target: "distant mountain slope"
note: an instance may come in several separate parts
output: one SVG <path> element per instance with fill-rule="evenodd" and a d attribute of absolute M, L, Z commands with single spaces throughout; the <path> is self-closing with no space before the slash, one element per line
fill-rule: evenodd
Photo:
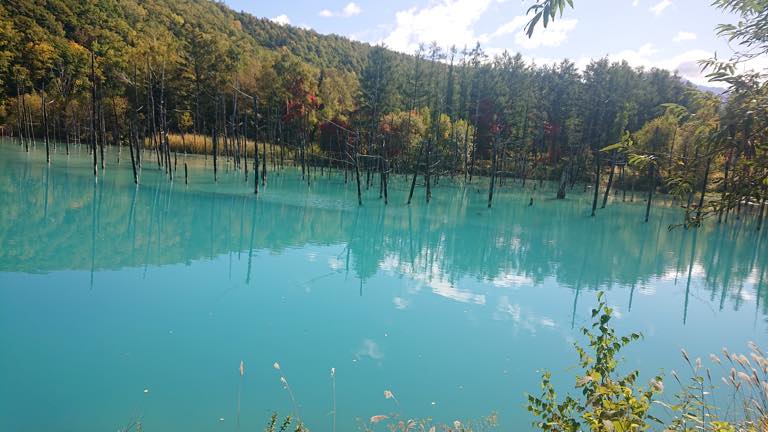
<path fill-rule="evenodd" d="M 233 16 L 241 23 L 243 31 L 253 38 L 256 44 L 267 49 L 274 50 L 285 47 L 294 55 L 311 64 L 320 67 L 330 67 L 360 74 L 366 61 L 371 46 L 366 43 L 360 43 L 338 35 L 323 35 L 311 30 L 302 29 L 288 25 L 282 25 L 265 18 L 258 18 L 243 12 L 235 12 Z M 226 5 L 218 4 L 222 10 L 231 12 Z"/>
<path fill-rule="evenodd" d="M 698 90 L 719 96 L 723 96 L 724 92 L 725 94 L 726 89 L 718 87 L 701 85 L 691 83 L 698 89 Z"/>
<path fill-rule="evenodd" d="M 360 73 L 371 45 L 353 41 L 336 35 L 321 35 L 313 31 L 276 23 L 264 18 L 258 18 L 246 13 L 234 11 L 223 3 L 204 0 L 113 0 L 86 1 L 78 0 L 52 0 L 43 2 L 30 0 L 17 0 L 0 5 L 0 21 L 13 21 L 13 29 L 0 29 L 0 50 L 9 48 L 9 40 L 16 36 L 29 39 L 24 43 L 29 44 L 56 38 L 64 38 L 82 45 L 90 45 L 92 37 L 113 41 L 117 39 L 129 44 L 136 40 L 146 39 L 162 35 L 168 29 L 176 39 L 185 39 L 185 33 L 191 30 L 201 31 L 223 40 L 228 40 L 244 47 L 259 47 L 274 51 L 283 47 L 301 59 L 317 67 L 335 68 L 346 71 Z"/>

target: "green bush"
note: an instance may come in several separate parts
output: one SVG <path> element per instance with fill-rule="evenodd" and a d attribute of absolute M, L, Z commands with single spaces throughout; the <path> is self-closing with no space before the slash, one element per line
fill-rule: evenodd
<path fill-rule="evenodd" d="M 658 419 L 649 414 L 655 395 L 663 390 L 662 377 L 657 375 L 645 388 L 637 385 L 639 374 L 636 370 L 622 376 L 616 370 L 619 360 L 619 352 L 628 344 L 641 338 L 641 334 L 635 333 L 620 337 L 616 336 L 615 331 L 610 325 L 612 310 L 605 303 L 603 293 L 598 293 L 598 307 L 592 310 L 592 328 L 582 328 L 582 332 L 588 339 L 589 349 L 582 348 L 578 343 L 574 344 L 579 357 L 579 364 L 583 372 L 576 378 L 576 388 L 581 389 L 581 396 L 574 397 L 568 394 L 561 403 L 551 381 L 551 375 L 548 371 L 543 373 L 541 384 L 542 394 L 538 397 L 528 394 L 527 409 L 539 419 L 533 424 L 539 429 L 545 431 L 564 431 L 573 432 L 585 430 L 596 432 L 631 431 L 641 431 L 650 429 L 649 420 L 661 423 Z"/>
<path fill-rule="evenodd" d="M 666 432 L 768 432 L 768 359 L 755 343 L 751 342 L 749 355 L 729 353 L 724 347 L 722 357 L 711 353 L 710 360 L 721 372 L 720 380 L 713 379 L 713 370 L 704 367 L 700 357 L 692 361 L 686 351 L 682 349 L 682 356 L 690 372 L 690 378 L 682 381 L 674 370 L 671 374 L 681 388 L 669 402 L 655 398 L 664 391 L 663 376 L 656 376 L 645 388 L 637 385 L 639 374 L 636 370 L 622 376 L 616 372 L 620 351 L 628 344 L 641 338 L 637 332 L 618 338 L 610 324 L 612 310 L 605 303 L 603 293 L 598 293 L 598 307 L 592 310 L 592 328 L 581 328 L 588 341 L 588 349 L 575 344 L 582 372 L 576 379 L 576 388 L 581 389 L 581 395 L 576 397 L 569 395 L 560 403 L 549 372 L 544 372 L 541 383 L 542 393 L 539 397 L 528 395 L 527 409 L 537 418 L 533 425 L 541 431 L 572 432 L 580 431 L 607 432 L 642 431 L 651 429 L 651 425 Z M 663 420 L 649 413 L 654 404 L 660 407 L 659 411 L 666 411 Z"/>

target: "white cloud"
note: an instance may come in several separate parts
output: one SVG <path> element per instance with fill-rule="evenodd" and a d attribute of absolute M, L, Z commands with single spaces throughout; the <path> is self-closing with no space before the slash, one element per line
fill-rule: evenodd
<path fill-rule="evenodd" d="M 639 0 L 633 0 L 632 5 L 634 7 L 638 6 L 639 4 Z"/>
<path fill-rule="evenodd" d="M 349 2 L 340 12 L 334 12 L 328 9 L 324 9 L 319 12 L 319 16 L 327 18 L 334 17 L 334 16 L 346 18 L 362 14 L 362 8 L 354 2 Z"/>
<path fill-rule="evenodd" d="M 646 43 L 640 47 L 636 50 L 623 50 L 616 55 L 621 59 L 627 59 L 631 63 L 633 62 L 629 60 L 650 58 L 659 52 L 652 43 Z"/>
<path fill-rule="evenodd" d="M 489 40 L 490 39 L 514 33 L 523 29 L 525 25 L 530 19 L 525 16 L 517 16 L 512 20 L 504 24 L 497 29 L 493 34 L 489 36 Z M 544 27 L 538 28 L 536 33 L 543 28 Z"/>
<path fill-rule="evenodd" d="M 701 71 L 698 61 L 712 56 L 711 52 L 699 49 L 687 51 L 668 57 L 657 55 L 661 53 L 653 44 L 647 43 L 635 50 L 630 49 L 607 55 L 611 60 L 616 61 L 626 60 L 632 67 L 643 67 L 647 69 L 654 68 L 665 69 L 671 71 L 677 71 L 680 76 L 689 81 L 695 84 L 702 85 L 714 86 L 714 84 L 709 82 L 706 77 Z M 577 63 L 582 69 L 590 60 L 586 58 L 582 58 Z"/>
<path fill-rule="evenodd" d="M 343 9 L 342 12 L 342 16 L 348 17 L 358 15 L 362 12 L 362 10 L 358 5 L 353 2 L 349 2 Z"/>
<path fill-rule="evenodd" d="M 271 21 L 272 21 L 281 25 L 286 25 L 290 24 L 290 20 L 288 16 L 286 14 L 282 14 L 278 16 L 271 19 Z"/>
<path fill-rule="evenodd" d="M 403 52 L 414 52 L 420 43 L 429 43 L 435 41 L 441 46 L 445 47 L 453 45 L 462 46 L 466 45 L 470 46 L 479 41 L 484 42 L 484 38 L 475 34 L 473 26 L 487 10 L 494 0 L 441 0 L 422 8 L 414 7 L 396 12 L 396 26 L 381 42 L 392 49 Z"/>
<path fill-rule="evenodd" d="M 553 22 L 545 29 L 540 29 L 533 34 L 530 38 L 522 31 L 518 32 L 515 36 L 515 40 L 516 44 L 528 49 L 533 49 L 541 46 L 550 47 L 555 47 L 560 45 L 566 40 L 570 31 L 574 30 L 578 22 L 576 19 L 565 19 Z"/>
<path fill-rule="evenodd" d="M 475 33 L 475 25 L 494 2 L 503 2 L 507 0 L 439 0 L 423 8 L 414 7 L 396 12 L 396 26 L 384 39 L 379 41 L 392 49 L 409 53 L 415 51 L 420 43 L 428 44 L 434 41 L 445 48 L 452 45 L 461 46 L 471 46 L 478 42 L 486 44 L 491 40 L 509 34 L 515 34 L 515 43 L 524 48 L 531 49 L 543 46 L 548 47 L 558 46 L 566 40 L 569 32 L 575 28 L 578 21 L 574 19 L 563 19 L 552 22 L 546 29 L 540 27 L 530 39 L 524 32 L 524 26 L 531 18 L 523 15 L 515 17 L 492 33 L 479 34 Z M 486 47 L 486 51 L 493 50 L 493 47 Z"/>
<path fill-rule="evenodd" d="M 695 49 L 673 54 L 657 49 L 653 44 L 647 43 L 636 49 L 630 49 L 606 55 L 612 61 L 627 61 L 632 67 L 656 68 L 676 72 L 684 79 L 698 85 L 713 87 L 726 88 L 724 83 L 710 82 L 706 76 L 706 72 L 702 72 L 698 61 L 712 58 L 713 52 L 701 49 Z M 737 72 L 761 71 L 768 72 L 768 57 L 762 56 L 745 62 L 737 67 Z M 583 70 L 591 60 L 589 57 L 581 57 L 575 63 L 579 69 Z M 548 63 L 551 59 L 534 58 L 537 64 Z"/>
<path fill-rule="evenodd" d="M 558 46 L 566 40 L 569 32 L 575 28 L 578 22 L 576 19 L 570 19 L 558 20 L 550 23 L 547 28 L 539 27 L 530 39 L 523 29 L 530 18 L 521 15 L 506 23 L 499 27 L 493 34 L 480 36 L 482 41 L 486 41 L 509 34 L 515 34 L 514 40 L 517 45 L 527 49 L 534 49 L 541 46 L 550 47 Z"/>
<path fill-rule="evenodd" d="M 673 4 L 671 0 L 661 0 L 660 2 L 650 8 L 650 11 L 654 13 L 655 15 L 659 15 L 666 9 Z"/>
<path fill-rule="evenodd" d="M 677 33 L 677 34 L 673 39 L 674 42 L 678 42 L 696 40 L 697 36 L 694 32 L 681 31 Z"/>

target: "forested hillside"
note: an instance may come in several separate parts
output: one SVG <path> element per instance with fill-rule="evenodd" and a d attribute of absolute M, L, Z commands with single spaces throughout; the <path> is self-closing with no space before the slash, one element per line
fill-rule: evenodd
<path fill-rule="evenodd" d="M 427 46 L 410 55 L 276 23 L 233 11 L 223 4 L 201 0 L 21 1 L 0 5 L 0 66 L 3 133 L 16 137 L 20 144 L 45 138 L 61 142 L 82 142 L 91 146 L 95 165 L 104 145 L 128 145 L 129 149 L 154 148 L 159 164 L 169 169 L 170 154 L 182 148 L 170 145 L 169 135 L 204 136 L 204 146 L 184 144 L 184 151 L 199 150 L 230 158 L 236 168 L 259 156 L 247 142 L 255 139 L 286 150 L 303 165 L 320 163 L 382 172 L 381 187 L 386 188 L 386 173 L 394 171 L 424 174 L 428 200 L 434 176 L 461 174 L 470 181 L 473 174 L 560 180 L 559 197 L 564 197 L 567 185 L 592 178 L 603 169 L 623 168 L 627 161 L 616 151 L 602 155 L 599 150 L 628 136 L 648 146 L 687 156 L 696 127 L 681 127 L 681 112 L 711 111 L 716 99 L 697 90 L 669 71 L 635 69 L 626 64 L 596 58 L 582 72 L 568 59 L 554 66 L 529 64 L 519 55 L 505 53 L 490 59 L 481 48 Z M 645 175 L 619 169 L 622 185 L 649 182 Z M 674 164 L 668 163 L 654 175 L 674 176 Z M 266 177 L 267 146 L 261 151 L 262 177 Z"/>

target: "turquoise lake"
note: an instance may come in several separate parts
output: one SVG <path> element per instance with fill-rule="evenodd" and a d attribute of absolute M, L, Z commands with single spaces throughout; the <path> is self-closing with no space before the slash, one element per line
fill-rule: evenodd
<path fill-rule="evenodd" d="M 590 218 L 591 193 L 580 184 L 561 202 L 547 185 L 506 181 L 488 210 L 486 178 L 465 186 L 444 177 L 434 189 L 432 203 L 424 203 L 424 188 L 417 188 L 412 206 L 406 206 L 408 179 L 392 179 L 388 207 L 378 197 L 378 186 L 365 190 L 364 206 L 357 207 L 355 183 L 344 184 L 343 173 L 313 172 L 309 186 L 295 167 L 269 173 L 269 182 L 256 199 L 241 173 L 221 167 L 219 182 L 214 184 L 209 159 L 195 158 L 185 187 L 181 157 L 174 183 L 167 181 L 147 152 L 139 188 L 133 185 L 128 152 L 117 166 L 115 149 L 109 149 L 107 168 L 94 183 L 86 147 L 75 148 L 68 158 L 59 147 L 49 168 L 40 144 L 30 154 L 7 142 L 0 149 L 0 431 L 115 431 L 140 418 L 144 431 L 235 431 L 240 394 L 240 430 L 261 431 L 273 410 L 285 415 L 297 411 L 272 364 L 278 361 L 298 406 L 298 416 L 314 431 L 332 431 L 332 393 L 331 368 L 335 368 L 337 430 L 358 430 L 372 415 L 397 415 L 404 419 L 429 417 L 444 423 L 477 419 L 497 411 L 501 430 L 530 430 L 532 419 L 524 408 L 526 392 L 537 393 L 541 370 L 552 370 L 561 393 L 572 388 L 577 356 L 571 345 L 588 322 L 598 290 L 605 291 L 620 333 L 641 331 L 645 338 L 625 351 L 625 368 L 640 368 L 643 383 L 661 370 L 684 369 L 679 349 L 704 358 L 725 346 L 742 353 L 748 341 L 768 343 L 768 290 L 763 286 L 768 243 L 749 214 L 689 231 L 667 228 L 683 219 L 679 205 L 663 200 L 652 207 L 650 222 L 642 223 L 645 207 L 640 191 L 631 203 L 612 196 L 607 208 Z M 398 403 L 384 397 L 384 390 L 393 391 Z M 238 369 L 242 360 L 246 369 L 242 381 Z"/>

